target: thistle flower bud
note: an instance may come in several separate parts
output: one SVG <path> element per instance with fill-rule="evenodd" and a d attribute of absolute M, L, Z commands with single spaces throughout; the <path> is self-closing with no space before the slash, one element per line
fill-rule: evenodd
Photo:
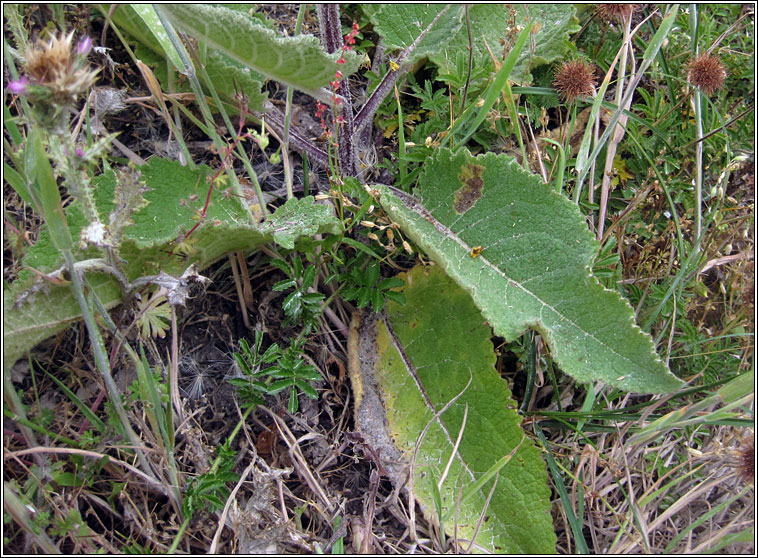
<path fill-rule="evenodd" d="M 693 85 L 700 88 L 706 95 L 710 95 L 724 85 L 726 77 L 726 70 L 723 64 L 718 57 L 708 53 L 704 53 L 697 56 L 690 61 L 687 67 L 687 79 Z"/>
<path fill-rule="evenodd" d="M 581 60 L 574 60 L 567 62 L 563 62 L 555 73 L 553 85 L 565 102 L 570 103 L 577 99 L 578 97 L 591 95 L 597 82 L 592 64 Z"/>
<path fill-rule="evenodd" d="M 597 4 L 596 9 L 600 17 L 608 21 L 623 21 L 631 17 L 634 11 L 638 10 L 640 6 L 636 4 Z"/>
<path fill-rule="evenodd" d="M 8 85 L 9 90 L 15 95 L 23 95 L 26 91 L 29 81 L 24 75 L 19 80 L 11 81 Z"/>
<path fill-rule="evenodd" d="M 39 121 L 64 112 L 63 108 L 70 105 L 95 82 L 97 71 L 92 71 L 86 67 L 84 56 L 92 46 L 92 40 L 88 37 L 81 41 L 76 49 L 73 48 L 73 32 L 66 35 L 55 36 L 46 43 L 38 42 L 25 52 L 25 63 L 24 67 L 25 77 L 33 88 L 24 89 L 33 104 L 37 104 L 36 110 L 41 111 Z M 21 89 L 19 85 L 15 89 Z"/>
<path fill-rule="evenodd" d="M 80 56 L 84 56 L 88 55 L 93 46 L 93 42 L 91 38 L 87 36 L 79 42 L 77 48 L 77 52 Z"/>

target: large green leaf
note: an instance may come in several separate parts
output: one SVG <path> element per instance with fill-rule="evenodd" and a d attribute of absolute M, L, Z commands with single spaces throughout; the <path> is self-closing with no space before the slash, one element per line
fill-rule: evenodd
<path fill-rule="evenodd" d="M 488 46 L 499 60 L 504 58 L 500 40 L 513 40 L 528 23 L 539 23 L 539 29 L 530 42 L 532 47 L 525 49 L 510 76 L 510 80 L 519 82 L 529 78 L 528 70 L 538 65 L 556 60 L 568 51 L 568 35 L 575 27 L 573 8 L 570 4 L 472 4 L 469 11 L 472 33 L 472 43 L 475 62 L 485 57 L 489 61 Z M 386 4 L 379 6 L 363 7 L 389 49 L 405 49 L 416 39 L 424 28 L 443 8 L 444 4 Z M 462 6 L 451 6 L 447 13 L 440 19 L 433 30 L 421 42 L 414 53 L 415 59 L 426 56 L 440 68 L 447 68 L 449 64 L 455 65 L 457 53 L 468 52 L 469 42 Z"/>
<path fill-rule="evenodd" d="M 205 221 L 192 235 L 188 244 L 192 252 L 187 257 L 176 253 L 173 241 L 195 224 L 194 218 L 204 202 L 208 187 L 205 178 L 213 172 L 204 164 L 192 170 L 167 159 L 153 158 L 141 169 L 141 178 L 150 190 L 145 195 L 148 204 L 132 216 L 133 224 L 125 228 L 120 255 L 126 262 L 126 271 L 129 280 L 163 271 L 178 276 L 193 262 L 202 270 L 231 251 L 251 251 L 268 242 L 277 241 L 289 248 L 299 236 L 311 236 L 317 233 L 334 233 L 340 230 L 339 220 L 331 214 L 328 207 L 316 204 L 312 197 L 290 201 L 274 213 L 265 225 L 247 224 L 247 212 L 238 198 L 215 189 L 212 194 Z M 8 367 L 40 341 L 62 330 L 82 316 L 70 287 L 50 285 L 17 304 L 17 298 L 34 284 L 34 276 L 27 270 L 4 292 L 3 338 L 4 342 L 3 363 Z M 51 242 L 47 231 L 44 227 L 37 242 L 25 255 L 24 265 L 42 272 L 51 272 L 62 265 L 62 258 Z M 94 179 L 93 184 L 98 210 L 104 222 L 114 207 L 115 174 L 107 173 Z M 121 302 L 121 289 L 114 278 L 98 273 L 89 273 L 87 279 L 107 309 Z M 65 211 L 72 237 L 77 238 L 87 222 L 75 203 Z M 98 253 L 92 249 L 77 253 L 78 261 L 98 257 Z"/>
<path fill-rule="evenodd" d="M 319 89 L 335 79 L 335 73 L 338 69 L 346 76 L 357 70 L 361 60 L 352 52 L 345 53 L 346 64 L 340 65 L 336 63 L 339 53 L 327 54 L 321 47 L 317 38 L 311 35 L 301 35 L 293 37 L 278 37 L 275 32 L 253 23 L 238 11 L 220 6 L 187 3 L 183 4 L 164 4 L 160 8 L 175 26 L 269 78 L 314 95 Z"/>
<path fill-rule="evenodd" d="M 465 149 L 455 155 L 449 150 L 442 148 L 426 166 L 418 187 L 421 203 L 397 190 L 379 186 L 381 204 L 394 221 L 460 285 L 466 289 L 498 335 L 512 340 L 531 327 L 540 332 L 563 370 L 582 382 L 602 381 L 628 391 L 661 393 L 675 390 L 682 384 L 656 355 L 651 338 L 635 324 L 631 305 L 616 292 L 605 289 L 589 271 L 598 246 L 588 230 L 577 207 L 507 156 L 490 154 L 474 157 Z"/>
<path fill-rule="evenodd" d="M 445 6 L 444 4 L 366 4 L 362 6 L 363 11 L 367 14 L 374 25 L 375 30 L 381 37 L 387 48 L 391 50 L 401 50 L 409 47 L 428 26 Z M 441 47 L 455 35 L 461 27 L 464 10 L 462 6 L 455 5 L 450 7 L 418 45 L 409 58 L 410 63 L 439 52 Z"/>
<path fill-rule="evenodd" d="M 415 455 L 411 487 L 424 512 L 434 520 L 441 516 L 448 536 L 456 532 L 460 542 L 473 540 L 480 517 L 485 516 L 476 539 L 479 551 L 538 554 L 555 552 L 555 539 L 550 512 L 550 495 L 544 463 L 537 448 L 526 438 L 509 389 L 494 367 L 496 358 L 490 338 L 492 333 L 469 296 L 438 268 L 416 267 L 404 277 L 405 306 L 388 301 L 386 315 L 365 314 L 360 327 L 351 334 L 351 375 L 356 395 L 356 424 L 369 445 L 384 457 L 383 466 L 396 486 L 403 486 Z M 450 466 L 437 498 L 437 486 L 450 462 Z"/>
<path fill-rule="evenodd" d="M 240 91 L 244 93 L 248 101 L 248 105 L 251 110 L 263 110 L 266 94 L 262 90 L 264 76 L 245 67 L 218 51 L 212 49 L 205 52 L 204 67 L 212 84 L 202 82 L 206 87 L 212 85 L 222 98 L 229 103 L 228 110 L 238 110 L 234 95 Z M 169 91 L 168 67 L 164 60 L 173 52 L 173 45 L 169 50 L 165 50 L 163 45 L 167 39 L 165 31 L 160 22 L 141 17 L 132 5 L 122 4 L 112 14 L 113 21 L 120 30 L 124 31 L 138 42 L 134 52 L 140 59 L 151 67 L 165 90 Z M 177 79 L 174 84 L 175 92 L 188 92 L 192 90 L 186 79 Z M 248 19 L 251 25 L 263 25 L 258 19 L 246 14 L 239 15 Z M 108 4 L 100 8 L 107 13 L 110 8 Z M 163 43 L 157 37 L 165 37 Z M 204 77 L 201 73 L 198 77 L 202 81 Z"/>

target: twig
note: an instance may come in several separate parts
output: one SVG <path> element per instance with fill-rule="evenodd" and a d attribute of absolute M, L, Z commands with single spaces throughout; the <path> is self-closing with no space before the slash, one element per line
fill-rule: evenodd
<path fill-rule="evenodd" d="M 184 421 L 183 413 L 178 385 L 179 381 L 178 377 L 179 373 L 178 360 L 178 328 L 176 316 L 176 304 L 170 305 L 171 313 L 171 326 L 172 330 L 170 374 L 170 392 L 173 406 L 179 423 Z"/>
<path fill-rule="evenodd" d="M 166 488 L 163 484 L 139 469 L 125 462 L 115 458 L 109 455 L 93 451 L 74 448 L 68 448 L 46 447 L 41 446 L 13 452 L 4 452 L 3 456 L 3 460 L 20 457 L 26 455 L 31 455 L 39 453 L 80 455 L 97 459 L 107 458 L 110 463 L 123 467 L 143 479 L 160 494 L 167 496 L 167 492 Z"/>
<path fill-rule="evenodd" d="M 253 470 L 256 464 L 254 458 L 242 473 L 239 480 L 229 495 L 218 522 L 218 527 L 215 533 L 208 551 L 208 554 L 216 554 L 219 539 L 224 528 L 230 507 L 235 500 L 235 496 L 244 483 L 246 478 Z"/>
<path fill-rule="evenodd" d="M 754 256 L 752 251 L 746 251 L 741 253 L 730 255 L 712 259 L 707 262 L 704 266 L 698 273 L 699 274 L 705 273 L 712 268 L 718 266 L 726 264 L 735 261 L 752 259 Z"/>
<path fill-rule="evenodd" d="M 680 152 L 684 150 L 695 144 L 700 143 L 712 136 L 726 129 L 732 124 L 754 110 L 754 102 L 749 107 L 739 114 L 729 120 L 724 124 L 699 138 L 688 143 L 680 148 Z"/>

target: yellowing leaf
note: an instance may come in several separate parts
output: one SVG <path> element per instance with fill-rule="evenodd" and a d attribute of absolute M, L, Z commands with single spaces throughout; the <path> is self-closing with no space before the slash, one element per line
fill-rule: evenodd
<path fill-rule="evenodd" d="M 356 402 L 356 424 L 363 437 L 382 459 L 382 466 L 396 487 L 408 486 L 430 520 L 442 516 L 448 536 L 456 535 L 464 551 L 477 533 L 473 550 L 495 553 L 542 554 L 556 551 L 545 465 L 538 450 L 520 428 L 521 421 L 507 385 L 496 370 L 491 333 L 470 297 L 438 268 L 417 267 L 403 275 L 406 305 L 387 302 L 386 314 L 365 314 L 354 317 L 349 340 L 350 375 Z"/>
<path fill-rule="evenodd" d="M 621 182 L 622 184 L 626 184 L 626 182 L 629 178 L 633 178 L 635 176 L 626 168 L 626 161 L 618 155 L 614 156 L 613 169 L 614 176 L 611 181 L 612 186 L 617 186 Z"/>

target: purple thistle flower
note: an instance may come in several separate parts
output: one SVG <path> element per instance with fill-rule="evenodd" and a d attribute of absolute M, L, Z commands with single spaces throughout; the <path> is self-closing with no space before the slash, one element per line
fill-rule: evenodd
<path fill-rule="evenodd" d="M 82 148 L 81 147 L 77 147 L 75 152 L 77 157 L 82 158 L 84 157 L 84 152 Z"/>
<path fill-rule="evenodd" d="M 18 95 L 22 95 L 26 90 L 27 85 L 29 84 L 29 80 L 23 75 L 19 80 L 11 81 L 8 85 L 8 87 L 13 94 Z"/>
<path fill-rule="evenodd" d="M 77 47 L 77 52 L 79 55 L 86 56 L 90 51 L 92 49 L 93 43 L 92 39 L 88 36 L 80 41 Z"/>

